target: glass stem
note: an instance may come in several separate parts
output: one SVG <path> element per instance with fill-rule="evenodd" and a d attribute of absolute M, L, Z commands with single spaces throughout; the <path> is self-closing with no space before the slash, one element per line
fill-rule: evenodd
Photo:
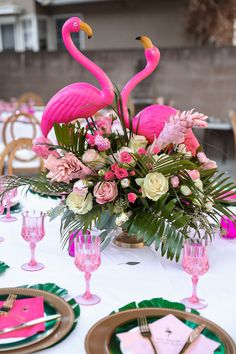
<path fill-rule="evenodd" d="M 34 266 L 38 263 L 35 261 L 35 252 L 36 244 L 31 242 L 30 244 L 31 258 L 29 264 L 29 266 Z"/>
<path fill-rule="evenodd" d="M 190 302 L 194 303 L 198 303 L 199 302 L 199 298 L 197 296 L 197 288 L 198 278 L 199 280 L 198 276 L 194 275 L 193 277 L 192 275 L 192 284 L 193 288 L 192 295 L 190 299 Z"/>
<path fill-rule="evenodd" d="M 7 199 L 7 209 L 6 218 L 11 218 L 10 210 L 11 204 L 10 199 Z"/>
<path fill-rule="evenodd" d="M 91 273 L 85 273 L 84 276 L 85 276 L 86 286 L 86 290 L 84 295 L 82 296 L 86 299 L 90 299 L 91 298 L 90 287 L 90 283 Z"/>

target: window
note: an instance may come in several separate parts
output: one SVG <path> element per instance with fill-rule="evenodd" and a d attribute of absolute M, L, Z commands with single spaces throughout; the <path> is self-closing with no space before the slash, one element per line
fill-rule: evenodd
<path fill-rule="evenodd" d="M 14 24 L 2 24 L 0 27 L 1 27 L 2 43 L 2 49 L 5 50 L 15 50 L 15 46 L 14 29 Z"/>
<path fill-rule="evenodd" d="M 39 50 L 46 50 L 47 48 L 47 21 L 44 19 L 39 19 L 38 22 L 38 27 L 39 45 Z"/>
<path fill-rule="evenodd" d="M 33 49 L 32 26 L 32 20 L 30 19 L 26 19 L 22 21 L 23 27 L 23 32 L 24 42 L 25 50 L 31 50 Z"/>
<path fill-rule="evenodd" d="M 56 18 L 55 21 L 56 27 L 56 31 L 57 49 L 60 50 L 65 50 L 65 46 L 63 41 L 62 38 L 62 29 L 63 25 L 65 22 L 70 16 L 62 18 Z M 71 36 L 74 43 L 77 48 L 80 48 L 81 46 L 81 38 L 80 33 L 71 33 Z"/>

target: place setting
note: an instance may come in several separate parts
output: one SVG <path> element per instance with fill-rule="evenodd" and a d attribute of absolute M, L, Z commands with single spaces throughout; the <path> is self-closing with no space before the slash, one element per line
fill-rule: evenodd
<path fill-rule="evenodd" d="M 222 38 L 217 42 L 219 32 L 203 30 L 206 37 L 199 39 L 200 32 L 194 32 L 196 47 L 171 48 L 170 43 L 175 42 L 184 30 L 179 27 L 183 20 L 183 5 L 151 4 L 145 6 L 135 0 L 129 6 L 127 1 L 92 1 L 88 4 L 76 1 L 33 1 L 35 24 L 23 4 L 0 8 L 0 52 L 7 46 L 11 57 L 11 38 L 18 42 L 16 50 L 25 54 L 14 53 L 19 69 L 16 88 L 22 90 L 20 82 L 35 87 L 43 85 L 42 97 L 37 92 L 25 91 L 15 100 L 15 93 L 0 99 L 1 128 L 0 178 L 0 353 L 28 354 L 42 352 L 65 354 L 236 354 L 235 285 L 233 277 L 236 249 L 236 185 L 232 167 L 232 147 L 236 142 L 236 112 L 230 106 L 230 124 L 220 118 L 229 103 L 219 84 L 234 52 Z M 188 1 L 186 26 L 193 31 L 195 21 L 205 25 L 214 12 L 214 28 L 218 28 L 225 15 L 230 29 L 234 23 L 225 14 L 234 13 L 232 9 L 213 0 L 214 6 L 205 15 L 203 9 L 208 9 L 206 0 Z M 177 17 L 170 39 L 156 36 L 156 22 L 160 28 Z M 110 31 L 101 31 L 99 7 L 107 15 L 113 6 L 115 13 L 108 24 Z M 221 155 L 218 142 L 225 139 L 223 131 L 234 134 L 235 142 L 231 139 Z M 70 4 L 72 13 L 82 13 L 81 18 L 63 13 Z M 21 80 L 26 66 L 33 81 Z M 9 12 L 14 24 L 8 24 L 8 16 L 1 22 L 1 15 Z M 210 132 L 214 129 L 223 132 L 219 139 Z M 167 15 L 173 6 L 176 14 L 167 20 Z M 32 64 L 37 65 L 38 76 L 32 75 Z M 211 106 L 212 97 L 221 97 L 221 105 L 216 101 Z M 126 41 L 126 47 L 119 51 L 120 40 Z M 53 54 L 40 54 L 41 50 L 57 51 Z M 104 41 L 99 42 L 99 32 L 104 34 Z M 4 139 L 7 125 L 9 142 Z M 132 42 L 128 34 L 133 31 L 135 35 Z M 200 47 L 208 42 L 211 49 Z M 110 43 L 118 46 L 114 53 Z M 121 15 L 119 25 L 116 21 L 117 14 Z M 91 18 L 91 24 L 85 22 L 86 17 Z M 152 22 L 160 12 L 162 17 Z M 118 76 L 115 67 L 122 69 Z M 93 83 L 88 80 L 86 74 L 92 77 Z M 219 48 L 223 42 L 224 52 Z M 214 92 L 216 86 L 221 93 Z M 88 39 L 91 47 L 87 50 Z"/>

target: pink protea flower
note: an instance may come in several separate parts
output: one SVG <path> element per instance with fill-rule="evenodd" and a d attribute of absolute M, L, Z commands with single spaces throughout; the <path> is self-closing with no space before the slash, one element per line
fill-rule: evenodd
<path fill-rule="evenodd" d="M 119 159 L 121 163 L 130 163 L 132 161 L 132 157 L 129 152 L 125 151 L 121 151 L 119 154 Z"/>
<path fill-rule="evenodd" d="M 49 150 L 50 147 L 46 144 L 53 144 L 51 140 L 48 139 L 43 136 L 36 138 L 33 140 L 33 144 L 32 151 L 36 153 L 36 154 L 44 159 L 47 159 L 49 155 L 52 155 L 56 157 L 60 157 L 60 154 L 55 150 Z"/>
<path fill-rule="evenodd" d="M 68 153 L 63 157 L 59 159 L 52 155 L 50 155 L 45 162 L 45 166 L 49 171 L 47 177 L 54 181 L 68 183 L 72 180 L 77 179 L 85 179 L 89 175 L 93 175 L 93 171 L 82 163 L 73 153 Z"/>
<path fill-rule="evenodd" d="M 187 134 L 188 130 L 195 126 L 200 127 L 206 127 L 207 125 L 206 121 L 205 121 L 208 117 L 203 114 L 198 112 L 194 112 L 194 109 L 190 109 L 192 110 L 182 112 L 178 111 L 170 117 L 168 122 L 166 122 L 164 127 L 157 140 L 156 146 L 158 146 L 161 150 L 165 147 L 170 144 L 180 144 L 184 142 L 186 134 Z"/>
<path fill-rule="evenodd" d="M 111 145 L 109 139 L 107 138 L 105 138 L 99 135 L 96 135 L 95 140 L 95 144 L 97 147 L 99 151 L 105 151 L 109 149 L 110 149 Z"/>
<path fill-rule="evenodd" d="M 128 175 L 128 171 L 124 168 L 118 167 L 114 172 L 115 176 L 119 179 L 122 179 L 127 177 Z"/>
<path fill-rule="evenodd" d="M 104 179 L 108 181 L 109 180 L 113 180 L 115 178 L 115 174 L 111 171 L 107 171 L 104 176 Z"/>
<path fill-rule="evenodd" d="M 143 148 L 139 148 L 137 151 L 138 155 L 146 155 L 147 153 L 147 151 Z"/>
<path fill-rule="evenodd" d="M 128 200 L 130 203 L 134 203 L 136 201 L 137 197 L 138 196 L 134 193 L 130 192 L 129 194 L 128 192 L 127 198 L 128 196 Z"/>

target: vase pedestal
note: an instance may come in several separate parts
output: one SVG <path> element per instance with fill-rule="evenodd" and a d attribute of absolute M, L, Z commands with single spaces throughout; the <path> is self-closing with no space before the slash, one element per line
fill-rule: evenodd
<path fill-rule="evenodd" d="M 143 241 L 139 239 L 134 235 L 129 236 L 127 232 L 125 231 L 124 231 L 116 237 L 114 238 L 113 243 L 117 246 L 123 248 L 141 248 L 145 246 L 145 245 Z"/>

